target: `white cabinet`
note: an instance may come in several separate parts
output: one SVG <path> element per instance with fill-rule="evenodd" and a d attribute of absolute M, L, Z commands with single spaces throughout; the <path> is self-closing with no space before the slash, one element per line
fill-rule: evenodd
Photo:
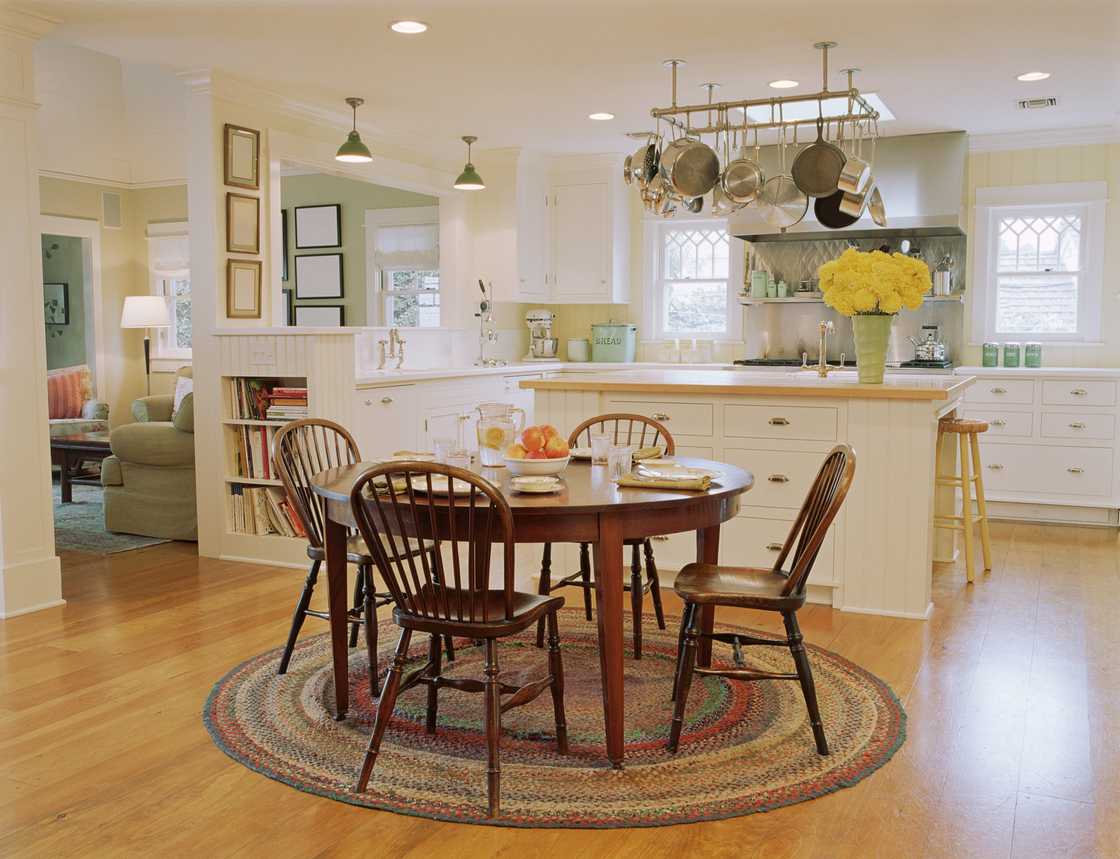
<path fill-rule="evenodd" d="M 417 441 L 416 424 L 416 391 L 413 385 L 359 389 L 355 390 L 354 419 L 352 431 L 364 458 L 374 458 L 389 455 L 395 451 L 415 449 Z"/>

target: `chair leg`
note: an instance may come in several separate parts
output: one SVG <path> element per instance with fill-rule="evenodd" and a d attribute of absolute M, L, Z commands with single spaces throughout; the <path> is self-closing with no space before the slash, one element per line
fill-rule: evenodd
<path fill-rule="evenodd" d="M 427 694 L 426 730 L 428 734 L 435 734 L 437 717 L 438 701 L 438 690 L 435 684 L 428 684 Z M 429 641 L 429 658 L 431 665 L 428 675 L 436 679 L 441 673 L 441 636 L 432 634 Z"/>
<path fill-rule="evenodd" d="M 543 547 L 538 591 L 539 595 L 549 595 L 551 591 L 551 543 L 545 543 Z M 536 647 L 544 648 L 545 618 L 541 618 L 537 623 L 536 640 Z"/>
<path fill-rule="evenodd" d="M 821 719 L 810 665 L 795 613 L 791 612 L 782 614 L 787 634 L 787 639 L 796 668 L 806 704 L 817 749 L 820 755 L 829 755 L 829 750 Z"/>
<path fill-rule="evenodd" d="M 288 637 L 277 672 L 280 676 L 286 674 L 297 639 L 308 609 L 321 565 L 321 560 L 315 560 L 311 566 L 293 616 Z"/>
<path fill-rule="evenodd" d="M 363 606 L 364 580 L 361 568 L 359 568 L 355 579 L 352 603 L 352 608 L 355 613 L 360 612 Z M 357 644 L 359 632 L 357 624 L 352 624 L 350 629 L 349 648 L 355 648 Z"/>
<path fill-rule="evenodd" d="M 683 726 L 683 719 L 692 680 L 693 670 L 696 661 L 699 609 L 698 605 L 688 604 L 686 610 L 686 619 L 683 651 L 680 657 L 677 684 L 677 691 L 667 750 L 674 753 L 677 751 Z"/>
<path fill-rule="evenodd" d="M 560 754 L 564 755 L 568 754 L 569 749 L 564 706 L 564 680 L 559 638 L 557 613 L 553 611 L 547 617 L 549 640 L 549 669 L 552 677 L 551 692 L 553 701 L 558 750 Z"/>
<path fill-rule="evenodd" d="M 647 582 L 649 583 L 651 596 L 658 626 L 660 630 L 665 630 L 666 626 L 661 597 L 659 578 L 653 551 L 652 542 L 648 537 L 643 543 Z"/>
<path fill-rule="evenodd" d="M 500 812 L 500 765 L 499 761 L 500 709 L 499 670 L 495 639 L 485 639 L 486 659 L 484 687 L 485 696 L 485 726 L 487 741 L 487 780 L 489 807 L 487 816 L 496 817 Z"/>
<path fill-rule="evenodd" d="M 374 582 L 372 569 L 368 566 L 362 566 L 359 570 L 359 576 L 363 583 L 363 611 L 364 625 L 368 662 L 368 673 L 371 696 L 375 698 L 379 695 L 378 632 L 378 624 L 374 599 Z"/>
<path fill-rule="evenodd" d="M 971 488 L 967 434 L 959 433 L 959 449 L 962 490 L 962 523 L 963 527 L 966 574 L 968 583 L 974 583 L 974 545 Z"/>
<path fill-rule="evenodd" d="M 401 634 L 391 667 L 386 678 L 383 694 L 379 700 L 373 729 L 356 787 L 357 792 L 364 792 L 368 784 L 380 747 L 385 730 L 391 718 L 399 690 L 400 681 L 406 661 L 412 630 L 402 629 Z"/>
<path fill-rule="evenodd" d="M 580 568 L 581 578 L 583 585 L 583 597 L 585 612 L 585 619 L 590 622 L 593 616 L 592 611 L 592 595 L 593 587 L 591 575 L 591 566 L 589 544 L 585 543 L 580 543 Z"/>
<path fill-rule="evenodd" d="M 980 534 L 985 573 L 992 570 L 990 536 L 982 474 L 978 434 L 970 434 L 970 442 L 972 457 L 972 467 L 976 477 L 975 486 L 980 525 Z"/>
<path fill-rule="evenodd" d="M 690 612 L 692 608 L 692 604 L 686 603 L 683 609 L 680 622 L 672 690 L 670 701 L 676 701 L 678 692 L 678 687 L 684 653 L 685 636 L 689 621 Z"/>
<path fill-rule="evenodd" d="M 636 544 L 632 548 L 631 573 L 631 601 L 633 632 L 633 638 L 634 660 L 641 660 L 642 636 L 642 607 L 643 597 L 642 590 L 640 546 Z"/>

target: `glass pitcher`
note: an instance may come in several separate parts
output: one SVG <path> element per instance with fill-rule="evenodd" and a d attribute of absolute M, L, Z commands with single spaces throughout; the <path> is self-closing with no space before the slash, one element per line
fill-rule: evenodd
<path fill-rule="evenodd" d="M 479 450 L 480 461 L 483 466 L 502 466 L 506 448 L 513 443 L 524 427 L 526 416 L 523 409 L 505 403 L 482 403 L 477 407 L 478 417 L 476 428 Z"/>

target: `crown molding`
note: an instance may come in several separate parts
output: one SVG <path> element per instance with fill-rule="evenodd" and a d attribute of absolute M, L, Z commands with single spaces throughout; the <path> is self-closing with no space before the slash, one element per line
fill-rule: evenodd
<path fill-rule="evenodd" d="M 45 169 L 41 169 L 37 172 L 40 177 L 95 185 L 122 190 L 139 190 L 183 186 L 187 184 L 187 178 L 177 178 L 139 182 L 131 182 L 81 174 Z"/>
<path fill-rule="evenodd" d="M 969 136 L 969 151 L 976 153 L 1007 151 L 1065 146 L 1108 144 L 1120 142 L 1120 126 L 1113 124 L 1061 129 L 1052 129 L 1029 132 L 1012 132 Z"/>

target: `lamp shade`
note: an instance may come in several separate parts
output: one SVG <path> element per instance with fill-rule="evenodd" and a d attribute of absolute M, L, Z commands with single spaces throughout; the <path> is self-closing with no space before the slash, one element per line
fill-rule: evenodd
<path fill-rule="evenodd" d="M 453 187 L 459 190 L 483 190 L 486 186 L 473 164 L 467 163 L 463 171 L 456 180 Z"/>
<path fill-rule="evenodd" d="M 159 296 L 126 296 L 120 323 L 122 328 L 151 328 L 168 327 L 170 323 L 170 317 L 166 300 Z"/>
<path fill-rule="evenodd" d="M 347 139 L 340 147 L 335 156 L 338 161 L 354 163 L 367 163 L 373 160 L 372 155 L 357 131 L 353 130 L 348 135 Z"/>

